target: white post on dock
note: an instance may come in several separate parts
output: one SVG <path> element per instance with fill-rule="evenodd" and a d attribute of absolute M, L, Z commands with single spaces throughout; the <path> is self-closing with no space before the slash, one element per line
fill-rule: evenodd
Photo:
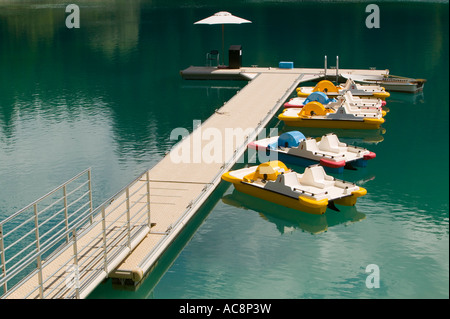
<path fill-rule="evenodd" d="M 3 236 L 3 227 L 1 222 L 0 224 L 0 260 L 2 275 L 3 278 L 6 278 L 6 263 L 5 252 Z M 5 281 L 3 285 L 3 288 L 5 294 L 7 291 L 7 281 Z"/>
<path fill-rule="evenodd" d="M 340 57 L 336 56 L 336 84 L 339 84 L 339 58 Z"/>
<path fill-rule="evenodd" d="M 106 231 L 106 221 L 105 210 L 105 206 L 102 206 L 101 210 L 102 222 L 102 227 L 103 247 L 103 265 L 105 273 L 108 273 L 108 261 L 107 248 L 108 250 Z"/>
<path fill-rule="evenodd" d="M 38 274 L 39 295 L 40 299 L 44 298 L 43 278 L 42 261 L 42 257 L 40 249 L 40 243 L 39 228 L 38 217 L 39 213 L 38 212 L 37 203 L 33 204 L 34 210 L 34 216 L 35 228 L 36 248 L 37 256 L 36 258 Z"/>
<path fill-rule="evenodd" d="M 327 57 L 325 54 L 324 61 L 324 74 L 326 80 L 327 72 Z"/>

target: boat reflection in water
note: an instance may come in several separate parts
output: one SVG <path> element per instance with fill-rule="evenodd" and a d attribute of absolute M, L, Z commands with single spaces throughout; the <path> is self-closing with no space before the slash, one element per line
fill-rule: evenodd
<path fill-rule="evenodd" d="M 222 200 L 225 204 L 240 208 L 247 210 L 251 210 L 259 213 L 262 218 L 274 224 L 281 234 L 288 233 L 298 229 L 314 234 L 318 234 L 327 231 L 328 228 L 336 225 L 357 222 L 365 219 L 365 214 L 357 211 L 356 206 L 339 206 L 339 212 L 328 209 L 326 213 L 322 215 L 315 215 L 306 213 L 293 209 L 285 207 L 233 190 L 231 194 L 223 196 Z"/>

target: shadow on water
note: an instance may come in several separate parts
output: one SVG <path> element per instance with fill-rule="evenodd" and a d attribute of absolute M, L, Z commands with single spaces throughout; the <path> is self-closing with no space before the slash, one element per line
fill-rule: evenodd
<path fill-rule="evenodd" d="M 328 209 L 326 213 L 322 215 L 316 215 L 310 214 L 289 208 L 283 207 L 279 205 L 253 197 L 235 190 L 233 192 L 223 197 L 222 200 L 225 204 L 246 210 L 257 212 L 261 217 L 269 222 L 273 223 L 281 234 L 291 232 L 297 229 L 308 232 L 312 234 L 318 234 L 327 231 L 329 227 L 341 224 L 357 222 L 365 219 L 366 215 L 358 211 L 355 206 L 347 207 L 343 206 L 339 206 L 340 213 Z"/>

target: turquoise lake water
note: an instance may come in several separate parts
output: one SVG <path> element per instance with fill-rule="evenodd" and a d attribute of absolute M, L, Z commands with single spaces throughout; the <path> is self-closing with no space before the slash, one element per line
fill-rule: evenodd
<path fill-rule="evenodd" d="M 380 29 L 368 29 L 365 24 L 367 2 L 327 1 L 316 2 L 302 1 L 143 1 L 76 1 L 80 8 L 80 29 L 68 29 L 65 25 L 65 3 L 58 1 L 0 1 L 0 220 L 5 218 L 88 167 L 92 168 L 94 206 L 99 205 L 147 169 L 155 165 L 176 142 L 169 139 L 171 131 L 178 126 L 192 131 L 193 120 L 205 120 L 247 83 L 242 81 L 185 81 L 178 72 L 192 65 L 204 65 L 206 51 L 221 48 L 221 26 L 193 25 L 196 21 L 223 10 L 249 20 L 252 24 L 225 26 L 225 49 L 234 44 L 242 45 L 244 65 L 278 66 L 279 61 L 292 61 L 296 67 L 323 67 L 325 54 L 330 67 L 335 65 L 335 57 L 339 55 L 339 67 L 389 69 L 391 74 L 427 79 L 424 91 L 418 94 L 391 93 L 382 130 L 374 132 L 336 131 L 343 141 L 367 148 L 378 155 L 366 168 L 344 172 L 339 178 L 355 182 L 369 191 L 354 207 L 341 207 L 341 213 L 329 210 L 322 217 L 299 213 L 238 193 L 228 184 L 222 183 L 157 267 L 134 292 L 104 282 L 92 293 L 90 298 L 174 298 L 449 298 L 449 35 L 448 2 L 399 2 L 377 1 L 380 11 Z M 368 288 L 366 266 L 378 265 L 380 288 Z M 301 130 L 305 135 L 318 136 L 328 130 Z M 288 130 L 275 119 L 268 126 Z"/>

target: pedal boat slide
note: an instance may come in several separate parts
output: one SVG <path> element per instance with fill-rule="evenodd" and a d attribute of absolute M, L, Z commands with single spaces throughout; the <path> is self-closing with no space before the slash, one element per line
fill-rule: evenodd
<path fill-rule="evenodd" d="M 340 142 L 336 134 L 332 133 L 327 134 L 316 140 L 310 137 L 306 138 L 300 131 L 290 131 L 277 136 L 267 138 L 252 142 L 248 146 L 249 149 L 255 149 L 259 151 L 265 151 L 265 154 L 272 160 L 276 159 L 283 162 L 306 167 L 311 165 L 318 164 L 322 165 L 327 173 L 343 173 L 344 168 L 354 170 L 358 167 L 367 167 L 367 161 L 376 157 L 376 154 L 364 148 L 354 146 L 350 146 L 345 143 Z"/>
<path fill-rule="evenodd" d="M 255 166 L 249 167 L 227 172 L 222 175 L 222 179 L 233 184 L 236 189 L 241 192 L 265 200 L 287 207 L 311 214 L 324 214 L 328 208 L 338 210 L 335 204 L 347 206 L 352 206 L 356 204 L 357 198 L 363 196 L 367 193 L 366 189 L 349 182 L 343 181 L 326 174 L 322 166 L 318 165 L 313 165 L 306 168 L 303 174 L 299 174 L 287 168 L 283 162 L 279 161 L 271 161 Z"/>

